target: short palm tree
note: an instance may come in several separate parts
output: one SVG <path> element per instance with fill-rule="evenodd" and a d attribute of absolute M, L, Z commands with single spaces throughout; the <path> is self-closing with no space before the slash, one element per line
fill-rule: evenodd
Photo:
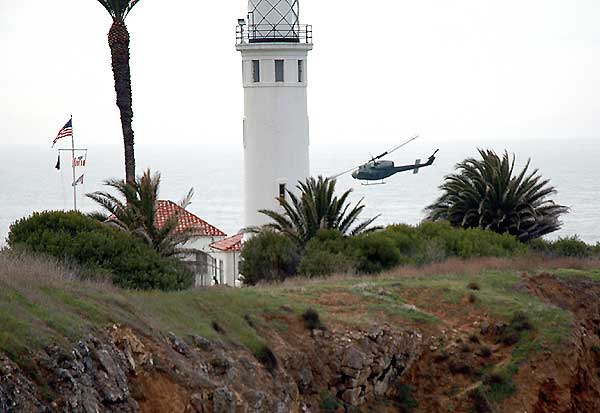
<path fill-rule="evenodd" d="M 112 65 L 117 98 L 116 102 L 120 112 L 121 123 L 124 143 L 126 181 L 133 183 L 135 179 L 134 133 L 132 127 L 133 112 L 132 105 L 132 96 L 129 47 L 130 41 L 130 36 L 125 23 L 125 19 L 133 8 L 141 0 L 98 0 L 101 5 L 105 8 L 112 18 L 113 22 L 108 35 L 108 43 L 111 51 Z"/>
<path fill-rule="evenodd" d="M 266 228 L 273 229 L 288 236 L 300 245 L 304 245 L 321 229 L 335 229 L 344 234 L 354 235 L 375 229 L 369 227 L 378 217 L 368 219 L 353 227 L 364 208 L 361 200 L 352 207 L 347 201 L 352 190 L 345 191 L 339 198 L 335 195 L 336 180 L 320 177 L 316 179 L 312 177 L 303 182 L 299 182 L 297 186 L 300 193 L 299 197 L 290 191 L 286 189 L 287 197 L 277 199 L 284 213 L 268 210 L 260 210 L 259 212 L 271 218 L 273 222 L 265 225 Z"/>
<path fill-rule="evenodd" d="M 506 151 L 501 158 L 493 150 L 479 150 L 482 159 L 469 158 L 456 165 L 457 172 L 446 177 L 440 188 L 444 193 L 434 203 L 426 208 L 429 220 L 447 220 L 454 226 L 469 228 L 477 227 L 514 235 L 524 242 L 537 238 L 557 230 L 561 227 L 560 216 L 568 212 L 569 208 L 557 204 L 547 197 L 556 193 L 555 188 L 549 185 L 549 180 L 543 180 L 536 169 L 528 173 L 530 159 L 518 175 L 514 175 L 515 157 L 510 158 Z"/>
<path fill-rule="evenodd" d="M 95 201 L 108 213 L 104 215 L 97 213 L 91 215 L 95 218 L 100 218 L 108 223 L 128 232 L 144 241 L 163 256 L 174 256 L 186 251 L 179 246 L 195 237 L 191 230 L 181 230 L 177 229 L 179 214 L 175 213 L 164 222 L 159 225 L 157 221 L 157 213 L 158 197 L 161 177 L 160 173 L 151 174 L 150 170 L 146 170 L 143 175 L 138 177 L 133 183 L 120 180 L 106 180 L 105 184 L 116 191 L 122 199 L 107 192 L 96 192 L 85 195 Z M 180 208 L 185 208 L 190 204 L 194 189 L 190 189 L 189 193 L 179 204 Z"/>

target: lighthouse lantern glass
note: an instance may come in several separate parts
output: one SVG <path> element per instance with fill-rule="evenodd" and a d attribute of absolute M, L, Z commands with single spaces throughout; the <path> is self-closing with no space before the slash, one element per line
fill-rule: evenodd
<path fill-rule="evenodd" d="M 248 11 L 249 9 L 248 23 L 248 27 L 250 38 L 250 42 L 298 42 L 300 29 L 299 20 L 299 0 L 249 0 Z"/>

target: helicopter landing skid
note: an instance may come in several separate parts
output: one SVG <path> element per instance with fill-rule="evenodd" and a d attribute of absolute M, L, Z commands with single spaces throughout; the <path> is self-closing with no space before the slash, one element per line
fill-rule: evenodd
<path fill-rule="evenodd" d="M 370 186 L 383 185 L 387 183 L 382 180 L 381 182 L 369 183 L 369 181 L 368 181 L 365 183 L 361 183 L 362 186 Z"/>

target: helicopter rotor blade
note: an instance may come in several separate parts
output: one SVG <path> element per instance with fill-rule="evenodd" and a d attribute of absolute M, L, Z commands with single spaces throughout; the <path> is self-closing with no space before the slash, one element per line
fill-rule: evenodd
<path fill-rule="evenodd" d="M 357 167 L 354 167 L 345 171 L 329 177 L 327 177 L 331 180 L 335 180 L 340 177 L 349 173 L 357 169 L 360 166 L 355 166 Z"/>
<path fill-rule="evenodd" d="M 419 138 L 419 135 L 415 135 L 406 141 L 402 143 L 401 144 L 391 148 L 380 155 L 374 158 L 373 159 L 373 160 L 377 160 L 382 158 L 385 156 L 390 154 L 407 145 L 413 141 Z"/>

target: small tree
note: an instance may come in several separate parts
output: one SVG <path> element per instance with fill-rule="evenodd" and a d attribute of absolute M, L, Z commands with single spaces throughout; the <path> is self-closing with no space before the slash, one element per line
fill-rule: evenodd
<path fill-rule="evenodd" d="M 128 232 L 141 239 L 163 256 L 173 256 L 186 251 L 178 247 L 194 237 L 194 233 L 190 230 L 177 230 L 179 214 L 175 213 L 165 222 L 158 225 L 156 216 L 161 176 L 157 171 L 153 176 L 148 168 L 142 176 L 138 176 L 134 182 L 128 182 L 120 180 L 106 180 L 104 184 L 116 190 L 122 199 L 107 192 L 96 192 L 85 195 L 96 202 L 109 214 L 102 215 L 92 214 L 96 218 L 101 218 L 108 223 Z M 178 205 L 182 208 L 186 208 L 191 202 L 193 195 L 193 189 L 190 189 L 187 195 Z"/>
<path fill-rule="evenodd" d="M 353 227 L 364 208 L 361 200 L 351 208 L 350 203 L 346 201 L 353 190 L 347 190 L 339 197 L 335 196 L 336 180 L 320 177 L 316 178 L 312 177 L 303 182 L 299 182 L 297 186 L 301 196 L 297 197 L 293 192 L 286 190 L 287 197 L 277 199 L 284 212 L 280 212 L 268 210 L 260 210 L 259 212 L 271 218 L 273 222 L 266 225 L 267 228 L 273 229 L 284 234 L 302 246 L 315 236 L 320 229 L 333 229 L 345 234 L 355 235 L 375 228 L 368 228 L 378 217 L 368 219 Z"/>
<path fill-rule="evenodd" d="M 499 233 L 508 233 L 516 236 L 522 241 L 532 240 L 557 230 L 561 227 L 560 216 L 568 212 L 568 208 L 557 204 L 547 197 L 556 193 L 555 188 L 549 185 L 549 180 L 543 180 L 536 169 L 528 174 L 530 159 L 518 175 L 513 174 L 515 161 L 515 157 L 510 158 L 506 151 L 501 158 L 492 150 L 479 150 L 482 159 L 468 158 L 456 166 L 457 172 L 446 177 L 440 188 L 443 192 L 440 198 L 426 209 L 430 220 L 448 220 L 453 226 L 469 228 L 480 228 L 492 230 Z"/>

